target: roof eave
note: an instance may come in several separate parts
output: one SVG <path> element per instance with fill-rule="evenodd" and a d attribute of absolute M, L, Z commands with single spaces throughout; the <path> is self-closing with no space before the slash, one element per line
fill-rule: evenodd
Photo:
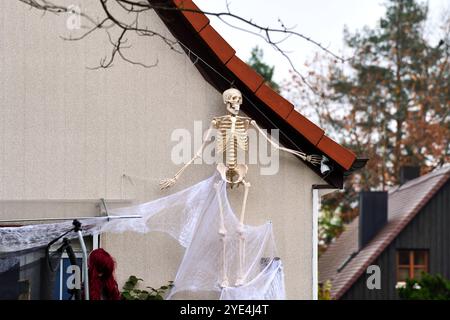
<path fill-rule="evenodd" d="M 275 128 L 280 130 L 280 142 L 287 147 L 296 150 L 300 150 L 309 154 L 316 153 L 323 153 L 329 158 L 334 169 L 328 176 L 324 177 L 320 172 L 320 168 L 307 162 L 303 162 L 328 183 L 334 187 L 339 189 L 343 187 L 344 177 L 365 165 L 364 159 L 357 159 L 354 153 L 338 144 L 324 134 L 324 131 L 315 125 L 295 110 L 292 104 L 264 84 L 262 77 L 236 56 L 234 50 L 209 24 L 209 19 L 203 14 L 190 11 L 155 9 L 156 12 L 176 39 L 189 45 L 189 50 L 184 49 L 204 78 L 208 82 L 221 93 L 230 87 L 230 83 L 221 76 L 233 81 L 235 86 L 243 93 L 244 101 L 241 110 L 257 121 L 262 128 Z M 200 10 L 191 0 L 152 0 L 155 4 L 195 10 Z M 205 61 L 198 61 L 197 55 L 201 57 Z"/>

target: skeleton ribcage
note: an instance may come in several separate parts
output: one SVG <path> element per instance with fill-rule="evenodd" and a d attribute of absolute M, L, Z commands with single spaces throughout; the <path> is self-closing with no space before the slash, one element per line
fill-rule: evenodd
<path fill-rule="evenodd" d="M 226 166 L 230 169 L 235 169 L 237 162 L 237 156 L 238 148 L 247 152 L 248 148 L 248 135 L 247 131 L 248 125 L 244 119 L 234 118 L 235 122 L 233 127 L 233 120 L 231 116 L 227 116 L 220 119 L 217 124 L 217 130 L 216 151 L 219 153 L 224 153 L 226 160 Z"/>

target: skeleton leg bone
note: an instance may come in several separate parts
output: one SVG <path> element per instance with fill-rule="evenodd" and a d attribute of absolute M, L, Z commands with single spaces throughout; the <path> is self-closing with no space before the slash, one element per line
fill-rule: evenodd
<path fill-rule="evenodd" d="M 226 228 L 225 228 L 223 212 L 223 207 L 222 200 L 220 194 L 220 185 L 219 183 L 215 183 L 214 187 L 215 187 L 219 204 L 220 218 L 220 223 L 219 230 L 218 232 L 220 236 L 220 240 L 222 243 L 222 258 L 221 265 L 222 269 L 220 273 L 222 277 L 220 285 L 223 289 L 223 287 L 228 287 L 229 283 L 227 275 L 226 264 L 226 239 L 225 239 L 227 232 Z"/>
<path fill-rule="evenodd" d="M 245 280 L 243 272 L 244 267 L 245 263 L 245 247 L 246 241 L 244 231 L 244 221 L 245 215 L 246 205 L 249 189 L 251 185 L 250 183 L 243 180 L 244 188 L 244 195 L 242 207 L 241 212 L 238 232 L 239 236 L 239 267 L 238 276 L 235 285 L 239 286 L 243 284 Z"/>

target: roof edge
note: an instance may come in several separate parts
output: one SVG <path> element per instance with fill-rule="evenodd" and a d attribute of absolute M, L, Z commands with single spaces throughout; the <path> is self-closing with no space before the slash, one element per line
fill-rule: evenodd
<path fill-rule="evenodd" d="M 171 6 L 178 8 L 182 15 L 191 26 L 195 32 L 204 43 L 229 71 L 237 78 L 264 104 L 281 118 L 314 146 L 341 167 L 345 173 L 351 170 L 357 159 L 356 154 L 328 137 L 323 130 L 301 114 L 295 110 L 294 105 L 264 83 L 264 79 L 254 70 L 238 57 L 236 55 L 236 51 L 220 35 L 211 25 L 209 19 L 192 0 L 167 0 L 163 2 L 173 5 Z M 160 4 L 162 0 L 149 0 Z M 156 10 L 165 10 L 162 8 L 156 8 Z"/>

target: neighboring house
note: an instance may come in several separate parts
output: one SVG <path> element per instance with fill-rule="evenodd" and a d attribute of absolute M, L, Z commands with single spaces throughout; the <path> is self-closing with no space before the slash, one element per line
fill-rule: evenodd
<path fill-rule="evenodd" d="M 335 299 L 398 299 L 396 287 L 407 279 L 420 277 L 421 271 L 433 274 L 440 274 L 446 278 L 450 278 L 450 211 L 450 166 L 445 166 L 425 175 L 409 180 L 414 177 L 414 171 L 418 174 L 418 170 L 407 170 L 411 174 L 403 174 L 403 184 L 393 188 L 386 194 L 375 192 L 361 193 L 360 216 L 350 223 L 344 231 L 319 259 L 319 283 L 331 282 L 331 296 Z M 373 271 L 367 272 L 367 268 L 372 265 L 380 266 L 380 289 L 369 289 L 366 284 Z"/>
<path fill-rule="evenodd" d="M 30 218 L 58 218 L 99 215 L 99 199 L 104 197 L 111 208 L 149 201 L 182 189 L 211 175 L 216 168 L 211 165 L 196 165 L 189 169 L 171 190 L 161 191 L 158 185 L 159 179 L 172 176 L 181 166 L 171 161 L 171 152 L 176 142 L 171 140 L 172 130 L 181 128 L 193 133 L 195 121 L 202 121 L 205 131 L 212 117 L 226 114 L 221 93 L 230 86 L 218 73 L 233 81 L 235 86 L 244 94 L 243 112 L 254 119 L 264 128 L 280 130 L 280 142 L 286 147 L 327 156 L 333 170 L 324 180 L 319 167 L 312 167 L 292 155 L 280 153 L 280 168 L 276 175 L 261 176 L 256 165 L 250 165 L 248 178 L 252 184 L 248 198 L 246 222 L 258 225 L 270 219 L 273 223 L 279 256 L 284 260 L 288 299 L 308 299 L 313 297 L 315 254 L 316 249 L 313 216 L 313 187 L 341 188 L 344 176 L 363 166 L 366 160 L 357 158 L 354 153 L 330 139 L 323 131 L 295 110 L 293 105 L 263 83 L 263 78 L 235 55 L 235 51 L 211 26 L 207 17 L 202 14 L 175 10 L 142 13 L 150 28 L 182 42 L 191 48 L 184 53 L 174 51 L 156 37 L 129 38 L 133 48 L 128 50 L 135 60 L 146 62 L 158 62 L 157 66 L 149 69 L 117 60 L 111 69 L 94 71 L 87 68 L 98 65 L 101 58 L 110 53 L 111 45 L 103 32 L 95 32 L 80 41 L 63 41 L 59 36 L 68 34 L 65 15 L 42 14 L 19 1 L 2 1 L 0 5 L 0 40 L 0 80 L 1 84 L 0 105 L 0 219 L 7 220 Z M 128 233 L 119 235 L 102 235 L 100 239 L 92 239 L 89 248 L 102 246 L 114 256 L 117 262 L 117 275 L 120 287 L 131 274 L 144 278 L 146 284 L 156 287 L 172 280 L 180 263 L 183 252 L 174 240 L 162 234 L 144 235 Z M 92 1 L 72 1 L 92 16 L 102 12 L 99 3 Z M 230 200 L 239 205 L 243 196 L 239 189 L 230 190 Z M 192 1 L 166 1 L 174 6 L 196 8 Z M 123 174 L 135 177 L 132 184 Z"/>

